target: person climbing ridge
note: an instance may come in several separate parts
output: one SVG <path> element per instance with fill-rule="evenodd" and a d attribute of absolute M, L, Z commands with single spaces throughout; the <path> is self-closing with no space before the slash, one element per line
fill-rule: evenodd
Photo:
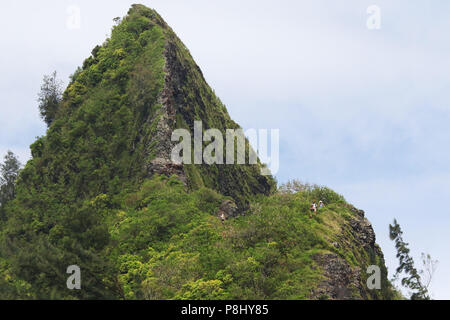
<path fill-rule="evenodd" d="M 310 218 L 312 218 L 312 214 L 314 213 L 315 215 L 317 212 L 317 206 L 316 201 L 313 201 L 313 202 L 310 208 L 311 213 L 310 214 Z"/>
<path fill-rule="evenodd" d="M 222 220 L 222 224 L 224 224 L 226 219 L 224 212 L 222 212 L 220 216 L 221 220 Z"/>
<path fill-rule="evenodd" d="M 322 200 L 320 200 L 319 203 L 318 209 L 322 209 L 324 206 L 324 204 Z"/>

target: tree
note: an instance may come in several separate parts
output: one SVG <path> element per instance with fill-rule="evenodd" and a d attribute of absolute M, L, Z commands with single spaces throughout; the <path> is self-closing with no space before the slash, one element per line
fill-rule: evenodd
<path fill-rule="evenodd" d="M 394 279 L 398 279 L 401 274 L 404 273 L 404 278 L 401 279 L 401 285 L 412 291 L 410 298 L 412 300 L 430 300 L 428 288 L 436 268 L 437 261 L 432 260 L 430 255 L 422 254 L 423 264 L 426 270 L 428 277 L 425 284 L 420 275 L 424 273 L 424 271 L 418 271 L 415 267 L 413 258 L 410 255 L 410 250 L 408 247 L 409 244 L 405 242 L 402 237 L 403 233 L 400 226 L 395 219 L 393 225 L 389 225 L 390 239 L 394 241 L 397 252 L 397 257 L 399 260 L 399 265 L 394 276 Z"/>
<path fill-rule="evenodd" d="M 4 158 L 4 163 L 0 165 L 0 213 L 2 218 L 5 218 L 4 208 L 7 202 L 15 198 L 15 191 L 16 181 L 20 171 L 21 165 L 19 161 L 12 151 L 8 151 L 7 155 Z"/>
<path fill-rule="evenodd" d="M 57 79 L 57 75 L 56 71 L 49 75 L 45 75 L 43 81 L 41 88 L 41 90 L 38 95 L 39 108 L 41 116 L 49 127 L 54 120 L 62 100 L 62 82 Z"/>

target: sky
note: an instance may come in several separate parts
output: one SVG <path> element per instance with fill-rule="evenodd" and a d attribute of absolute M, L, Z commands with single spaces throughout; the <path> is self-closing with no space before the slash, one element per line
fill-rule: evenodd
<path fill-rule="evenodd" d="M 293 179 L 329 186 L 366 213 L 373 225 L 391 275 L 397 266 L 394 245 L 389 239 L 388 226 L 397 217 L 418 266 L 421 252 L 429 253 L 440 262 L 430 289 L 435 299 L 450 299 L 450 214 L 446 202 L 450 197 L 450 129 L 450 43 L 447 39 L 450 28 L 449 1 L 364 0 L 264 1 L 153 0 L 140 2 L 158 11 L 188 47 L 208 82 L 227 107 L 231 117 L 246 129 L 280 129 L 280 168 L 276 176 L 280 183 Z M 0 33 L 2 45 L 0 56 L 0 156 L 12 149 L 24 164 L 30 157 L 29 145 L 39 136 L 44 135 L 46 129 L 38 114 L 37 97 L 43 76 L 56 70 L 66 85 L 69 77 L 97 45 L 108 37 L 115 17 L 123 17 L 134 1 L 116 0 L 77 1 L 55 0 L 27 1 L 0 1 Z M 367 9 L 375 7 L 377 13 Z"/>

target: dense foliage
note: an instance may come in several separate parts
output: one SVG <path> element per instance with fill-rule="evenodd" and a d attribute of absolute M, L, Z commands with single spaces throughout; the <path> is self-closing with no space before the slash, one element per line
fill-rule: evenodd
<path fill-rule="evenodd" d="M 26 279 L 10 283 L 9 291 L 24 298 L 103 298 L 148 299 L 306 299 L 323 277 L 313 258 L 315 254 L 329 252 L 338 253 L 354 266 L 367 259 L 363 251 L 356 249 L 350 253 L 332 247 L 330 240 L 338 237 L 344 232 L 337 226 L 352 216 L 347 204 L 337 195 L 328 189 L 327 207 L 319 212 L 319 216 L 309 219 L 309 203 L 325 192 L 321 188 L 292 194 L 279 194 L 254 200 L 249 215 L 229 220 L 223 225 L 214 214 L 225 197 L 210 189 L 203 188 L 189 193 L 176 177 L 157 176 L 145 182 L 138 191 L 122 195 L 120 201 L 105 194 L 96 197 L 83 205 L 85 223 L 91 227 L 83 231 L 78 240 L 91 246 L 91 252 L 76 246 L 68 236 L 59 239 L 72 250 L 79 249 L 85 259 L 81 260 L 73 254 L 57 250 L 56 244 L 46 243 L 40 238 L 38 247 L 32 247 L 44 256 L 36 257 L 34 252 L 26 252 L 30 247 L 17 248 L 18 257 L 10 260 L 12 265 L 3 265 L 4 276 L 14 273 Z M 68 291 L 64 284 L 67 276 L 63 273 L 68 264 L 78 263 L 82 270 L 83 291 Z M 59 259 L 52 254 L 61 255 L 60 273 L 50 270 L 53 260 Z M 42 273 L 36 274 L 27 261 L 27 257 L 36 263 Z M 70 226 L 58 225 L 58 233 L 66 234 Z M 76 226 L 82 221 L 73 220 L 69 225 Z M 93 216 L 97 218 L 96 224 L 103 227 L 93 227 Z M 109 284 L 110 293 L 106 292 L 105 284 Z M 56 232 L 52 232 L 51 238 L 57 237 Z"/>
<path fill-rule="evenodd" d="M 370 264 L 370 257 L 360 248 L 337 249 L 330 244 L 343 235 L 351 236 L 349 230 L 342 229 L 353 214 L 343 198 L 326 188 L 316 188 L 291 194 L 281 193 L 253 200 L 251 209 L 248 215 L 229 220 L 223 225 L 215 215 L 220 204 L 225 197 L 210 189 L 202 188 L 193 192 L 187 192 L 183 184 L 175 177 L 158 176 L 144 182 L 140 190 L 122 195 L 120 199 L 103 194 L 85 202 L 79 214 L 83 213 L 83 222 L 77 217 L 56 226 L 51 232 L 47 241 L 38 237 L 32 240 L 38 245 L 26 245 L 15 251 L 17 257 L 9 257 L 10 264 L 3 263 L 3 276 L 11 281 L 7 290 L 2 290 L 2 298 L 8 298 L 5 293 L 24 298 L 107 298 L 130 299 L 304 299 L 310 297 L 312 291 L 323 278 L 321 269 L 314 260 L 314 255 L 329 252 L 338 254 L 355 267 Z M 64 287 L 67 275 L 63 272 L 68 264 L 79 264 L 82 271 L 82 291 L 71 291 Z M 314 219 L 309 219 L 309 204 L 316 198 L 326 196 L 327 205 Z M 374 293 L 376 298 L 389 297 L 389 287 L 384 291 Z M 72 228 L 78 228 L 80 234 L 75 241 L 74 234 L 68 235 Z M 57 239 L 65 245 L 64 250 L 59 248 L 53 239 Z M 59 263 L 60 271 L 55 270 L 51 263 Z M 12 278 L 11 274 L 20 275 L 20 280 Z M 39 251 L 39 256 L 31 252 L 31 248 Z"/>

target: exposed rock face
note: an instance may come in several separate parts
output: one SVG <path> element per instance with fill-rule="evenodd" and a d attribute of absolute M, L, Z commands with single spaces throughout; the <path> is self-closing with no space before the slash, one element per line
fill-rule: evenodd
<path fill-rule="evenodd" d="M 354 209 L 356 214 L 354 218 L 350 220 L 350 224 L 353 230 L 354 237 L 359 244 L 366 249 L 371 249 L 375 251 L 377 255 L 381 255 L 382 257 L 382 252 L 380 247 L 375 243 L 376 239 L 376 236 L 371 223 L 367 218 L 366 219 L 363 210 Z"/>
<path fill-rule="evenodd" d="M 177 175 L 178 179 L 182 181 L 182 182 L 186 184 L 186 177 L 184 173 L 183 166 L 184 165 L 174 163 L 171 161 L 167 159 L 163 158 L 156 158 L 151 161 L 149 168 L 149 172 L 152 174 L 163 174 L 167 176 Z"/>
<path fill-rule="evenodd" d="M 367 277 L 366 270 L 370 263 L 377 265 L 381 264 L 380 268 L 384 269 L 384 257 L 380 247 L 375 242 L 375 233 L 370 222 L 364 217 L 364 211 L 348 206 L 354 214 L 349 220 L 343 231 L 343 236 L 336 242 L 331 243 L 335 248 L 344 252 L 354 252 L 358 250 L 364 253 L 362 257 L 356 256 L 358 266 L 353 266 L 342 257 L 333 253 L 318 254 L 313 258 L 317 264 L 323 271 L 323 275 L 325 278 L 314 291 L 310 297 L 314 299 L 334 299 L 338 300 L 351 299 L 367 299 L 375 294 L 373 291 L 368 289 L 366 282 Z M 346 238 L 345 233 L 349 234 Z M 370 261 L 366 260 L 368 256 Z"/>
<path fill-rule="evenodd" d="M 365 293 L 362 287 L 360 271 L 359 268 L 354 270 L 349 264 L 349 263 L 335 254 L 319 254 L 314 258 L 319 266 L 324 270 L 323 275 L 327 278 L 321 282 L 314 292 L 313 297 L 316 299 L 336 299 L 340 300 L 349 299 L 354 299 L 354 289 L 361 293 Z"/>
<path fill-rule="evenodd" d="M 227 200 L 223 201 L 218 211 L 217 216 L 222 219 L 222 214 L 225 218 L 225 220 L 236 216 L 237 212 L 237 208 L 236 204 L 232 201 L 230 200 Z"/>
<path fill-rule="evenodd" d="M 233 198 L 238 207 L 242 211 L 249 207 L 247 197 L 259 194 L 269 195 L 274 189 L 276 184 L 272 177 L 262 175 L 260 164 L 252 165 L 230 165 L 220 164 L 208 165 L 204 164 L 188 165 L 178 165 L 171 162 L 171 152 L 176 142 L 171 142 L 172 131 L 179 128 L 187 129 L 193 138 L 194 121 L 202 121 L 203 131 L 212 128 L 220 130 L 224 136 L 227 129 L 236 129 L 241 128 L 230 117 L 225 107 L 207 83 L 202 72 L 191 56 L 188 50 L 171 29 L 155 11 L 152 15 L 152 24 L 157 25 L 163 29 L 165 43 L 163 53 L 164 63 L 164 88 L 158 93 L 157 104 L 161 107 L 147 119 L 146 127 L 152 128 L 146 139 L 146 163 L 148 175 L 159 174 L 175 174 L 180 175 L 180 179 L 191 189 L 196 189 L 204 186 L 208 187 Z"/>
<path fill-rule="evenodd" d="M 157 121 L 156 131 L 155 136 L 150 138 L 148 155 L 152 152 L 156 154 L 156 158 L 152 159 L 148 167 L 148 171 L 150 176 L 154 174 L 160 174 L 169 175 L 176 174 L 183 183 L 187 184 L 188 180 L 185 173 L 183 164 L 177 164 L 171 161 L 171 154 L 174 144 L 171 139 L 173 128 L 176 128 L 176 110 L 181 109 L 180 101 L 175 97 L 180 96 L 176 89 L 181 85 L 182 80 L 177 78 L 178 73 L 173 72 L 173 68 L 176 63 L 176 58 L 171 53 L 173 50 L 173 44 L 167 42 L 164 52 L 166 59 L 166 63 L 164 69 L 165 75 L 164 88 L 161 92 L 158 98 L 158 103 L 162 106 L 157 115 L 149 122 Z"/>

